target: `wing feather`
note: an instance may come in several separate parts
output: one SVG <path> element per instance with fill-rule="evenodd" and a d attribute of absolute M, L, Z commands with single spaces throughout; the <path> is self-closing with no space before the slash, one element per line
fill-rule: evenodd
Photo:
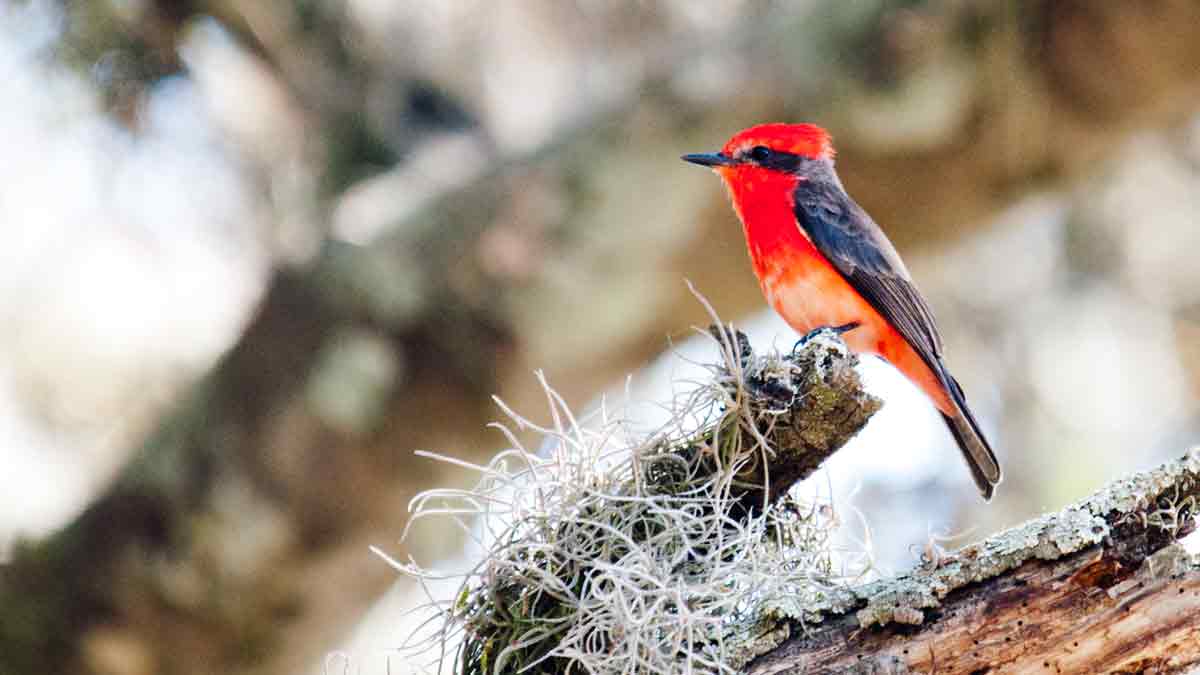
<path fill-rule="evenodd" d="M 1001 470 L 996 457 L 968 406 L 963 392 L 942 361 L 942 343 L 931 309 L 919 292 L 893 246 L 870 216 L 847 196 L 836 178 L 801 181 L 794 194 L 794 209 L 799 225 L 816 247 L 848 282 L 882 317 L 893 325 L 939 379 L 956 407 L 952 413 L 943 415 L 961 450 L 976 483 L 985 499 L 991 498 L 994 486 L 1001 480 Z"/>
<path fill-rule="evenodd" d="M 935 373 L 941 370 L 942 341 L 937 329 L 932 311 L 917 289 L 901 259 L 888 239 L 865 211 L 847 197 L 838 185 L 802 182 L 796 191 L 795 212 L 799 223 L 815 246 L 863 298 L 896 328 Z"/>

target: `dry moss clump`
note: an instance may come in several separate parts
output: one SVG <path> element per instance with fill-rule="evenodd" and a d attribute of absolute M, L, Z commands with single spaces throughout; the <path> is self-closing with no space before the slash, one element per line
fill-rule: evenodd
<path fill-rule="evenodd" d="M 480 480 L 472 491 L 432 490 L 413 501 L 413 519 L 477 517 L 470 529 L 487 555 L 464 580 L 452 602 L 437 604 L 437 636 L 443 654 L 453 649 L 453 671 L 469 674 L 532 673 L 733 673 L 741 664 L 738 644 L 754 634 L 758 601 L 765 597 L 791 597 L 801 604 L 827 596 L 843 579 L 863 571 L 836 569 L 829 540 L 836 519 L 831 505 L 802 502 L 769 485 L 773 471 L 798 481 L 861 427 L 880 404 L 862 392 L 852 357 L 833 333 L 817 336 L 794 355 L 755 357 L 741 335 L 715 330 L 723 357 L 710 379 L 677 404 L 672 422 L 655 434 L 633 438 L 603 405 L 592 420 L 581 423 L 543 379 L 553 425 L 541 428 L 500 404 L 516 429 L 533 429 L 544 437 L 541 453 L 529 452 L 508 426 L 498 425 L 512 446 L 479 470 Z M 805 422 L 805 416 L 841 421 L 815 433 Z M 421 577 L 427 570 L 392 561 L 403 572 Z M 781 457 L 794 457 L 805 469 L 776 464 Z"/>

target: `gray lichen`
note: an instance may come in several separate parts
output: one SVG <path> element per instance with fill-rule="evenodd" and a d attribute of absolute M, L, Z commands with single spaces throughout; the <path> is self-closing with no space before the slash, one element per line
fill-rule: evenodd
<path fill-rule="evenodd" d="M 862 587 L 855 595 L 867 605 L 856 612 L 858 620 L 863 627 L 890 623 L 920 624 L 925 617 L 919 610 L 937 607 L 947 594 L 968 584 L 993 578 L 1017 567 L 1032 558 L 1051 560 L 1101 542 L 1110 530 L 1105 520 L 1084 509 L 1071 508 L 1057 514 L 1043 516 L 1001 533 L 980 543 L 964 548 L 932 570 L 916 572 L 893 579 L 878 580 Z"/>
<path fill-rule="evenodd" d="M 757 621 L 748 621 L 745 625 L 733 627 L 725 644 L 725 661 L 733 670 L 740 670 L 755 657 L 773 649 L 784 643 L 792 634 L 790 622 L 773 618 Z"/>

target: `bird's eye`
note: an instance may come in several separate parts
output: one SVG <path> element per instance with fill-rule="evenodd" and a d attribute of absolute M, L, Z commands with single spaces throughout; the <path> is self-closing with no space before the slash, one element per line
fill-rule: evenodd
<path fill-rule="evenodd" d="M 755 161 L 762 162 L 770 158 L 771 154 L 771 150 L 765 146 L 760 145 L 752 148 L 749 152 L 749 156 Z"/>

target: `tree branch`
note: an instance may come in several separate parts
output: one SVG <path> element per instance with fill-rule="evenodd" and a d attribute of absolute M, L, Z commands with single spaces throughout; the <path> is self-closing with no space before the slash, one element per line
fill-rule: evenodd
<path fill-rule="evenodd" d="M 1200 449 L 1157 469 L 1117 481 L 1081 503 L 1031 521 L 935 561 L 926 569 L 868 584 L 831 598 L 824 608 L 788 606 L 787 599 L 777 599 L 769 613 L 796 633 L 750 663 L 748 673 L 923 672 L 1177 672 L 1200 662 L 1200 564 L 1175 541 L 1195 528 L 1194 513 L 1200 486 Z M 824 609 L 827 613 L 819 622 L 800 626 L 795 618 Z"/>
<path fill-rule="evenodd" d="M 835 331 L 823 330 L 810 335 L 792 353 L 781 356 L 755 356 L 747 337 L 739 331 L 726 333 L 723 339 L 717 325 L 709 329 L 727 351 L 736 344 L 736 363 L 741 372 L 731 372 L 735 360 L 727 354 L 725 368 L 718 372 L 718 379 L 744 392 L 748 400 L 743 404 L 756 415 L 769 410 L 768 416 L 755 420 L 756 435 L 742 439 L 744 448 L 760 444 L 771 452 L 766 462 L 752 463 L 740 476 L 742 483 L 749 486 L 741 495 L 741 505 L 753 510 L 764 504 L 774 503 L 788 492 L 792 486 L 810 475 L 865 426 L 869 420 L 882 406 L 882 402 L 865 391 L 856 366 L 858 361 Z"/>

